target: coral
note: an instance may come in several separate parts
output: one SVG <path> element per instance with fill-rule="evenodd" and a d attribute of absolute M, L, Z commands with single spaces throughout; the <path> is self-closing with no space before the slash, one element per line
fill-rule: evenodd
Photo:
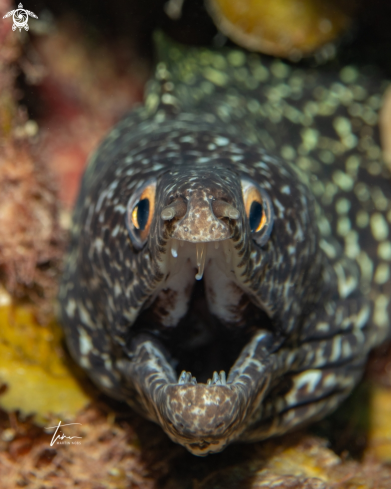
<path fill-rule="evenodd" d="M 29 121 L 25 113 L 17 104 L 17 92 L 14 87 L 17 70 L 15 64 L 21 51 L 17 35 L 11 29 L 12 23 L 2 22 L 0 30 L 0 204 L 0 226 L 2 230 L 0 237 L 0 271 L 7 289 L 17 296 L 29 296 L 36 300 L 53 298 L 56 288 L 56 279 L 59 269 L 59 262 L 63 250 L 64 236 L 58 222 L 58 202 L 52 176 L 34 150 L 32 138 L 36 133 L 37 126 L 33 121 Z M 10 3 L 3 0 L 0 5 L 0 17 L 9 9 L 12 9 Z"/>

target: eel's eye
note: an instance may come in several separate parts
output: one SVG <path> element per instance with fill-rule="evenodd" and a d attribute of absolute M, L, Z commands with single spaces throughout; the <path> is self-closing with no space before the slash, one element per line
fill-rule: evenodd
<path fill-rule="evenodd" d="M 266 243 L 272 231 L 274 216 L 272 204 L 270 199 L 265 190 L 261 188 L 254 182 L 246 178 L 241 178 L 243 197 L 246 214 L 251 232 L 256 243 L 261 246 Z"/>
<path fill-rule="evenodd" d="M 155 209 L 155 202 L 156 180 L 149 180 L 132 195 L 127 204 L 126 221 L 127 228 L 132 242 L 137 249 L 141 249 L 147 241 Z"/>
<path fill-rule="evenodd" d="M 134 208 L 132 212 L 132 222 L 135 228 L 143 232 L 148 224 L 150 219 L 150 200 L 146 197 L 139 201 L 137 205 Z"/>

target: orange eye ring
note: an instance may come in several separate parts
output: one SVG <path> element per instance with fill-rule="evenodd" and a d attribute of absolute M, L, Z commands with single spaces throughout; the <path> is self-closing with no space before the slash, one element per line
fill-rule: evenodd
<path fill-rule="evenodd" d="M 267 193 L 254 182 L 246 178 L 242 178 L 242 186 L 243 198 L 246 215 L 248 219 L 250 230 L 253 235 L 253 239 L 261 246 L 265 244 L 269 238 L 272 230 L 274 217 L 273 209 L 271 201 Z"/>
<path fill-rule="evenodd" d="M 135 192 L 129 200 L 127 207 L 126 218 L 126 224 L 132 242 L 137 249 L 141 249 L 147 241 L 155 210 L 155 202 L 156 180 L 148 180 L 141 188 Z"/>

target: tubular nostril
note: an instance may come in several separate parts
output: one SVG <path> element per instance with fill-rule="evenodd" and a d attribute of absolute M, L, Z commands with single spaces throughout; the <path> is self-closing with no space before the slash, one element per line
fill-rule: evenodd
<path fill-rule="evenodd" d="M 164 220 L 170 220 L 174 218 L 174 217 L 178 218 L 182 218 L 186 213 L 187 209 L 187 205 L 186 204 L 182 199 L 179 199 L 167 206 L 162 210 L 161 214 L 161 218 Z"/>
<path fill-rule="evenodd" d="M 227 217 L 231 219 L 238 219 L 240 215 L 240 213 L 235 207 L 228 203 L 221 200 L 216 200 L 212 202 L 212 208 L 213 212 L 217 218 Z"/>

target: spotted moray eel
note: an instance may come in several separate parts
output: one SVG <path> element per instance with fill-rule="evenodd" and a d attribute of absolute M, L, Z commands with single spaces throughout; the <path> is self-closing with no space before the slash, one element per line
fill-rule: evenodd
<path fill-rule="evenodd" d="M 334 410 L 360 380 L 369 351 L 390 335 L 391 190 L 388 170 L 382 161 L 377 122 L 385 85 L 381 78 L 354 66 L 328 66 L 304 69 L 274 59 L 233 49 L 184 48 L 158 35 L 159 57 L 155 76 L 149 84 L 144 105 L 134 110 L 113 128 L 91 159 L 84 176 L 74 216 L 70 248 L 60 290 L 61 318 L 71 353 L 98 386 L 110 396 L 124 400 L 144 416 L 161 425 L 170 438 L 200 456 L 220 451 L 232 442 L 262 440 L 317 420 Z"/>

